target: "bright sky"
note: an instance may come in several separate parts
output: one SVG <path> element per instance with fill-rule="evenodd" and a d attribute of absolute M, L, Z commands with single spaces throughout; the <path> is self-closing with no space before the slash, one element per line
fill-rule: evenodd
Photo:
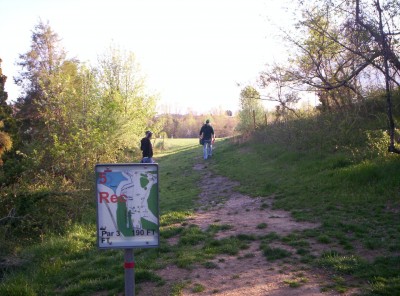
<path fill-rule="evenodd" d="M 97 61 L 97 56 L 103 53 L 113 43 L 125 50 L 134 52 L 147 78 L 148 89 L 160 94 L 160 105 L 169 106 L 170 111 L 184 113 L 190 109 L 198 113 L 203 113 L 216 108 L 235 111 L 239 108 L 239 98 L 241 89 L 248 84 L 255 86 L 259 72 L 263 70 L 266 63 L 281 59 L 286 55 L 277 34 L 277 29 L 270 22 L 283 26 L 288 14 L 283 8 L 288 1 L 284 0 L 111 0 L 0 0 L 0 56 L 4 75 L 9 76 L 5 87 L 11 101 L 18 97 L 19 89 L 13 83 L 12 77 L 16 76 L 20 68 L 15 65 L 19 55 L 29 51 L 32 31 L 39 20 L 49 21 L 50 25 L 62 40 L 62 44 L 70 57 L 76 57 L 82 61 L 87 61 L 93 64 Z"/>

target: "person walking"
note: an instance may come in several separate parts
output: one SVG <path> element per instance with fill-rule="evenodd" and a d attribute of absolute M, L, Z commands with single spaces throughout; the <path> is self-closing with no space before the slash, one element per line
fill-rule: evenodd
<path fill-rule="evenodd" d="M 210 121 L 211 120 L 207 119 L 204 125 L 201 127 L 199 135 L 200 140 L 202 140 L 203 144 L 203 156 L 205 160 L 212 156 L 212 144 L 213 144 L 215 140 L 215 136 L 213 127 L 210 125 Z"/>
<path fill-rule="evenodd" d="M 154 163 L 153 156 L 153 150 L 151 141 L 152 133 L 151 131 L 146 131 L 145 133 L 145 137 L 141 139 L 141 144 L 140 148 L 142 151 L 142 158 L 141 163 Z"/>

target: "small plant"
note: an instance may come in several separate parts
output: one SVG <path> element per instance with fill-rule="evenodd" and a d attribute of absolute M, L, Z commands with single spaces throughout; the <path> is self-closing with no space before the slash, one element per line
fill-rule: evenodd
<path fill-rule="evenodd" d="M 267 228 L 267 224 L 265 223 L 261 223 L 257 225 L 257 229 L 263 229 Z"/>
<path fill-rule="evenodd" d="M 371 250 L 375 250 L 381 248 L 382 246 L 383 245 L 381 240 L 377 239 L 374 239 L 370 238 L 372 239 L 368 239 L 364 242 L 364 246 L 367 248 Z"/>
<path fill-rule="evenodd" d="M 360 258 L 353 255 L 347 256 L 343 256 L 334 251 L 329 251 L 331 252 L 326 252 L 322 254 L 318 262 L 322 266 L 327 266 L 332 268 L 338 272 L 349 274 L 353 273 L 361 268 L 365 267 L 365 262 Z"/>
<path fill-rule="evenodd" d="M 233 228 L 233 226 L 228 224 L 212 224 L 208 227 L 207 231 L 211 233 L 217 233 L 219 231 L 224 231 L 229 230 Z"/>
<path fill-rule="evenodd" d="M 246 249 L 248 248 L 248 244 L 244 241 L 238 240 L 238 239 L 234 237 L 229 237 L 231 238 L 226 238 L 218 240 L 214 239 L 207 240 L 203 249 L 205 254 L 221 254 L 236 255 L 238 254 L 240 250 Z"/>
<path fill-rule="evenodd" d="M 208 261 L 202 264 L 205 268 L 210 269 L 217 269 L 219 268 L 217 264 L 211 261 Z"/>
<path fill-rule="evenodd" d="M 255 235 L 243 234 L 239 234 L 235 237 L 239 240 L 244 241 L 255 241 L 257 239 Z"/>
<path fill-rule="evenodd" d="M 282 238 L 281 240 L 285 243 L 291 246 L 296 247 L 307 247 L 309 246 L 309 242 L 303 239 L 300 235 L 292 233 Z"/>
<path fill-rule="evenodd" d="M 310 252 L 308 249 L 300 248 L 298 250 L 297 248 L 296 254 L 303 256 L 309 254 Z"/>
<path fill-rule="evenodd" d="M 339 276 L 335 276 L 331 279 L 333 279 L 333 283 L 329 284 L 327 284 L 323 287 L 321 288 L 321 292 L 327 292 L 330 290 L 334 290 L 341 294 L 346 292 L 347 290 L 348 292 L 348 286 L 347 288 L 346 282 L 343 277 Z"/>
<path fill-rule="evenodd" d="M 205 289 L 206 288 L 202 285 L 197 283 L 193 285 L 192 292 L 195 293 L 199 293 L 204 291 Z"/>
<path fill-rule="evenodd" d="M 255 254 L 253 253 L 248 253 L 243 256 L 245 258 L 254 258 L 255 256 Z"/>
<path fill-rule="evenodd" d="M 179 242 L 179 244 L 184 245 L 196 245 L 201 243 L 210 236 L 209 235 L 209 234 L 203 232 L 198 226 L 194 225 L 190 225 L 187 229 L 185 229 L 181 232 L 181 236 Z"/>
<path fill-rule="evenodd" d="M 185 212 L 171 212 L 160 217 L 160 226 L 166 226 L 177 223 L 183 223 L 192 213 L 188 211 L 183 211 Z"/>
<path fill-rule="evenodd" d="M 299 278 L 299 281 L 302 283 L 307 283 L 308 281 L 308 279 L 303 276 Z"/>
<path fill-rule="evenodd" d="M 326 235 L 321 235 L 317 237 L 317 241 L 324 244 L 328 244 L 331 243 L 331 239 Z"/>
<path fill-rule="evenodd" d="M 281 237 L 275 232 L 271 232 L 267 234 L 259 238 L 264 242 L 268 243 L 278 239 Z"/>
<path fill-rule="evenodd" d="M 175 236 L 182 232 L 184 228 L 183 227 L 179 227 L 172 226 L 168 227 L 162 227 L 160 230 L 160 234 L 162 238 L 166 238 L 167 239 Z"/>
<path fill-rule="evenodd" d="M 295 280 L 284 280 L 284 283 L 288 285 L 288 286 L 292 288 L 296 288 L 301 286 L 301 283 Z"/>
<path fill-rule="evenodd" d="M 267 245 L 262 245 L 261 248 L 265 257 L 268 259 L 266 260 L 272 261 L 285 258 L 291 256 L 291 252 L 288 251 L 284 249 L 278 248 L 273 248 Z"/>
<path fill-rule="evenodd" d="M 153 272 L 148 270 L 137 270 L 135 274 L 135 281 L 139 283 L 142 282 L 162 282 L 162 278 Z"/>
<path fill-rule="evenodd" d="M 175 283 L 172 287 L 171 292 L 171 296 L 178 296 L 182 295 L 183 290 L 187 285 L 187 283 L 183 282 L 178 282 L 180 283 Z"/>
<path fill-rule="evenodd" d="M 308 279 L 304 277 L 302 273 L 299 273 L 301 274 L 296 275 L 300 277 L 290 280 L 284 280 L 284 283 L 288 284 L 290 288 L 295 288 L 299 287 L 305 283 L 309 282 L 308 281 Z"/>
<path fill-rule="evenodd" d="M 301 257 L 300 262 L 305 264 L 309 264 L 313 262 L 316 258 L 314 255 L 307 254 L 307 255 Z"/>

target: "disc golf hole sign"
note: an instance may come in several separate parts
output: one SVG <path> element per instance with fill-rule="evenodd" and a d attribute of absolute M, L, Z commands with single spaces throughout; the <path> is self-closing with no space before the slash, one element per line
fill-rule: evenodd
<path fill-rule="evenodd" d="M 96 178 L 97 229 L 97 241 L 99 249 L 118 248 L 146 248 L 159 246 L 159 211 L 158 164 L 99 164 L 95 166 Z"/>

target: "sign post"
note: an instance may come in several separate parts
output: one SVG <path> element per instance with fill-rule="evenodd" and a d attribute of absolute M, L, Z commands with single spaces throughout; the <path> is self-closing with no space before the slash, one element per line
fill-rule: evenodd
<path fill-rule="evenodd" d="M 131 295 L 135 295 L 135 291 L 134 270 L 134 259 L 133 250 L 131 249 L 125 249 L 124 259 L 125 277 L 125 295 L 129 296 Z"/>
<path fill-rule="evenodd" d="M 95 166 L 96 178 L 97 231 L 97 244 L 99 249 L 114 249 L 116 248 L 125 249 L 124 259 L 125 277 L 125 295 L 129 296 L 134 294 L 134 269 L 135 265 L 134 260 L 133 249 L 138 248 L 150 248 L 159 246 L 159 215 L 158 164 L 138 164 L 99 164 Z"/>

